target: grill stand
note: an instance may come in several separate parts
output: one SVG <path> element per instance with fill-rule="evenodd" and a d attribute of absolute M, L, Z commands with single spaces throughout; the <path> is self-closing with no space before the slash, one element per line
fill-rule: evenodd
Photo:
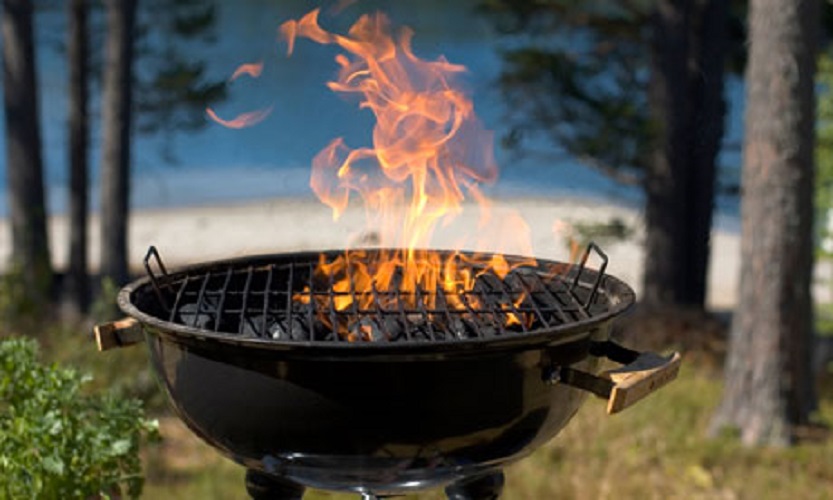
<path fill-rule="evenodd" d="M 248 468 L 246 475 L 245 481 L 247 492 L 253 500 L 300 500 L 303 496 L 305 487 L 278 477 L 261 473 Z"/>
<path fill-rule="evenodd" d="M 495 500 L 499 498 L 503 489 L 504 483 L 504 473 L 499 470 L 486 475 L 468 479 L 464 479 L 452 484 L 445 489 L 448 500 Z"/>
<path fill-rule="evenodd" d="M 248 468 L 245 481 L 247 492 L 253 500 L 301 500 L 304 494 L 305 487 L 276 476 L 264 474 Z M 445 492 L 449 500 L 497 500 L 501 495 L 504 484 L 504 474 L 501 470 L 484 475 L 463 479 L 446 487 Z M 380 497 L 368 493 L 362 494 L 363 500 L 374 500 Z"/>

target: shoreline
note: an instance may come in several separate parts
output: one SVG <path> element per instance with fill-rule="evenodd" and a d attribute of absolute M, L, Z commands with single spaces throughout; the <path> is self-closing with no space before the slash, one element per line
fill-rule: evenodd
<path fill-rule="evenodd" d="M 129 261 L 131 269 L 142 270 L 142 261 L 149 246 L 156 245 L 165 264 L 170 268 L 206 261 L 250 255 L 356 247 L 373 237 L 365 233 L 364 209 L 356 206 L 349 208 L 338 222 L 334 222 L 329 208 L 309 197 L 244 201 L 194 206 L 139 209 L 130 214 Z M 461 215 L 447 228 L 439 228 L 431 246 L 435 248 L 461 248 L 460 234 L 472 235 L 462 248 L 520 254 L 565 261 L 569 259 L 569 247 L 564 230 L 552 231 L 568 223 L 604 223 L 617 219 L 633 230 L 629 238 L 622 241 L 599 241 L 609 258 L 608 272 L 630 284 L 639 296 L 644 263 L 642 242 L 643 224 L 640 208 L 629 201 L 578 195 L 567 195 L 555 198 L 531 197 L 512 197 L 492 199 L 492 219 L 486 224 L 480 224 L 478 208 L 466 203 Z M 735 304 L 739 266 L 739 233 L 716 223 L 713 231 L 707 303 L 710 308 L 730 309 Z M 53 265 L 57 269 L 65 269 L 67 260 L 68 231 L 66 215 L 56 215 L 49 218 L 50 241 Z M 92 214 L 89 223 L 89 260 L 91 273 L 98 269 L 100 232 L 98 214 Z M 11 251 L 10 232 L 7 219 L 0 219 L 0 272 L 4 271 Z M 523 225 L 518 216 L 529 226 L 531 247 L 511 238 Z M 492 235 L 491 241 L 482 240 L 483 235 Z"/>

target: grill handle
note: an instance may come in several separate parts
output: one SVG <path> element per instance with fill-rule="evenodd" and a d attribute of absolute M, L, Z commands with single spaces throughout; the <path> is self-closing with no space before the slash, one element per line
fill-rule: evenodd
<path fill-rule="evenodd" d="M 674 380 L 677 376 L 681 362 L 681 356 L 677 351 L 668 356 L 662 356 L 652 352 L 641 352 L 630 350 L 611 341 L 592 343 L 590 350 L 591 355 L 603 357 L 624 365 L 619 368 L 607 371 L 598 376 L 567 367 L 550 367 L 545 374 L 545 380 L 550 384 L 561 383 L 588 391 L 600 397 L 608 400 L 607 414 L 615 414 L 629 407 Z"/>
<path fill-rule="evenodd" d="M 161 258 L 158 251 L 155 246 L 150 246 L 144 260 L 144 267 L 160 304 L 169 313 L 171 309 L 161 287 L 168 287 L 167 281 L 169 277 L 168 271 Z M 153 258 L 161 274 L 162 279 L 153 272 L 151 262 Z"/>
<path fill-rule="evenodd" d="M 127 317 L 116 321 L 94 326 L 94 334 L 99 352 L 121 347 L 125 347 L 140 342 L 144 339 L 144 335 L 141 325 L 136 319 Z"/>

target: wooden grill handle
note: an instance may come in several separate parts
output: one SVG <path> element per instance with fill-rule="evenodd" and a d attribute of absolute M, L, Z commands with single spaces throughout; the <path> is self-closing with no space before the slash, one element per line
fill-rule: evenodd
<path fill-rule="evenodd" d="M 668 356 L 662 356 L 649 352 L 639 352 L 623 347 L 612 341 L 594 342 L 589 351 L 592 356 L 605 357 L 624 366 L 597 375 L 568 367 L 551 365 L 544 370 L 543 379 L 550 384 L 561 383 L 590 392 L 608 401 L 607 414 L 613 414 L 622 411 L 674 380 L 678 374 L 681 362 L 681 355 L 676 352 Z"/>
<path fill-rule="evenodd" d="M 125 347 L 143 341 L 144 335 L 141 325 L 136 319 L 127 317 L 116 321 L 94 326 L 94 334 L 99 352 L 121 347 Z"/>
<path fill-rule="evenodd" d="M 681 356 L 677 351 L 667 357 L 650 352 L 640 353 L 635 361 L 620 368 L 605 372 L 603 376 L 611 380 L 613 384 L 608 400 L 607 413 L 612 414 L 620 412 L 677 378 L 681 362 Z"/>

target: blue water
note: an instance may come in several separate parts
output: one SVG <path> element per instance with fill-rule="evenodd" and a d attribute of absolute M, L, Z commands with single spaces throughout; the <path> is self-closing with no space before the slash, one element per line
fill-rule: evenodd
<path fill-rule="evenodd" d="M 134 208 L 165 207 L 243 201 L 275 197 L 312 197 L 308 184 L 310 160 L 335 137 L 342 136 L 351 147 L 370 145 L 371 113 L 357 110 L 355 102 L 344 100 L 324 87 L 336 72 L 335 49 L 300 40 L 293 58 L 285 58 L 285 46 L 276 40 L 276 27 L 285 20 L 298 17 L 312 8 L 309 1 L 250 0 L 220 3 L 216 43 L 182 48 L 209 62 L 209 74 L 224 79 L 241 63 L 262 60 L 266 68 L 259 79 L 241 78 L 229 85 L 229 99 L 215 110 L 227 119 L 241 112 L 274 105 L 273 113 L 257 126 L 235 131 L 212 123 L 201 131 L 162 137 L 135 135 L 133 154 L 133 188 L 131 204 Z M 507 131 L 505 106 L 495 83 L 500 71 L 500 39 L 493 33 L 487 20 L 473 13 L 474 1 L 421 1 L 375 2 L 366 0 L 347 8 L 340 16 L 321 19 L 327 28 L 343 32 L 359 13 L 382 7 L 396 24 L 414 28 L 414 53 L 427 60 L 443 54 L 449 61 L 466 65 L 470 71 L 462 78 L 483 123 L 499 137 Z M 58 214 L 66 209 L 66 68 L 62 51 L 57 48 L 63 35 L 63 12 L 46 12 L 38 15 L 38 63 L 44 152 L 49 211 Z M 570 194 L 611 198 L 636 204 L 641 200 L 638 188 L 625 187 L 561 154 L 548 158 L 517 158 L 496 145 L 496 156 L 502 172 L 497 183 L 485 190 L 495 196 L 551 197 Z M 728 82 L 729 105 L 727 143 L 739 143 L 742 87 L 739 81 Z M 724 178 L 737 178 L 739 153 L 727 147 L 721 155 Z M 93 199 L 97 194 L 100 131 L 94 128 L 91 149 Z M 7 214 L 4 145 L 0 143 L 0 217 Z M 725 196 L 717 202 L 721 213 L 736 214 L 737 200 Z M 141 61 L 138 72 L 149 71 Z M 93 115 L 101 115 L 96 101 Z"/>

